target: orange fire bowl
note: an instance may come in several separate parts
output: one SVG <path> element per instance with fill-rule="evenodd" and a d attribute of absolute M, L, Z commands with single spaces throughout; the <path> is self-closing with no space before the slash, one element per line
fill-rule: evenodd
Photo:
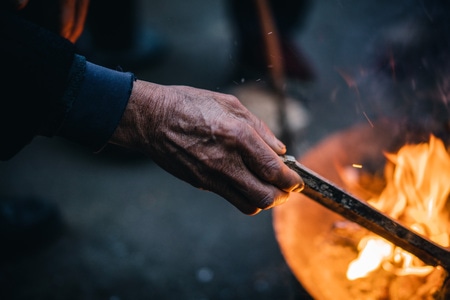
<path fill-rule="evenodd" d="M 314 299 L 359 299 L 366 288 L 368 293 L 374 293 L 373 289 L 387 284 L 380 282 L 376 283 L 360 281 L 357 293 L 352 287 L 356 284 L 346 278 L 347 265 L 356 257 L 357 252 L 351 249 L 351 237 L 336 237 L 336 224 L 349 222 L 303 195 L 293 193 L 288 202 L 273 209 L 273 224 L 276 237 L 283 255 L 292 272 L 297 279 Z M 358 125 L 331 135 L 315 146 L 298 160 L 307 167 L 358 197 L 364 200 L 363 196 L 345 186 L 338 173 L 338 166 L 362 165 L 363 169 L 374 171 L 383 170 L 386 161 L 382 151 L 397 151 L 405 142 L 405 135 L 398 125 L 388 122 L 379 122 L 372 127 L 367 124 Z M 377 300 L 385 298 L 386 288 L 380 290 Z M 334 247 L 335 242 L 341 246 Z M 361 228 L 354 231 L 364 230 Z"/>

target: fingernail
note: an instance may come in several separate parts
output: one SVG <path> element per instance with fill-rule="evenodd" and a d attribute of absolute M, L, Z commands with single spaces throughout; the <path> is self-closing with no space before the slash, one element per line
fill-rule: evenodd
<path fill-rule="evenodd" d="M 278 146 L 280 149 L 281 150 L 285 150 L 286 148 L 285 144 L 280 141 L 278 141 Z"/>
<path fill-rule="evenodd" d="M 296 188 L 295 188 L 291 191 L 293 192 L 300 193 L 304 188 L 305 184 L 304 186 L 304 183 L 299 184 Z"/>

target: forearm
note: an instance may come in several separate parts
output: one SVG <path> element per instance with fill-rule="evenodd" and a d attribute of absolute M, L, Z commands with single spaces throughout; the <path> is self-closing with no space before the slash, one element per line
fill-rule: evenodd
<path fill-rule="evenodd" d="M 133 85 L 128 103 L 122 117 L 109 142 L 127 148 L 133 148 L 140 151 L 144 145 L 148 145 L 155 143 L 154 141 L 157 129 L 153 122 L 148 121 L 151 120 L 156 121 L 165 112 L 158 109 L 162 99 L 165 96 L 163 91 L 164 87 L 158 84 L 136 80 Z"/>
<path fill-rule="evenodd" d="M 142 88 L 142 84 L 138 79 L 133 85 L 128 103 L 126 108 L 119 123 L 111 137 L 109 143 L 115 144 L 120 146 L 129 148 L 136 147 L 138 142 L 140 143 L 145 135 L 142 130 L 138 129 L 140 128 L 139 121 L 144 113 L 147 109 L 141 105 L 143 97 L 149 97 L 144 94 Z M 148 113 L 147 117 L 151 117 Z"/>

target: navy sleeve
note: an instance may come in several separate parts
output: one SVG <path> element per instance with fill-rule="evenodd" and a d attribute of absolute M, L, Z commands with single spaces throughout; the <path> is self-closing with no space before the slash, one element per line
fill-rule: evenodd
<path fill-rule="evenodd" d="M 107 142 L 113 133 L 119 122 L 122 116 L 129 99 L 134 80 L 134 74 L 121 72 L 102 67 L 89 62 L 82 64 L 76 62 L 84 58 L 77 55 L 74 66 L 80 65 L 78 69 L 84 70 L 84 78 L 80 79 L 79 75 L 80 71 L 72 70 L 72 76 L 75 87 L 70 86 L 65 97 L 65 101 L 69 103 L 67 113 L 60 129 L 57 134 L 68 139 L 87 146 L 95 150 L 101 149 Z M 78 81 L 80 81 L 80 86 L 78 87 Z"/>
<path fill-rule="evenodd" d="M 73 44 L 58 35 L 23 18 L 12 12 L 0 10 L 0 56 L 3 76 L 0 82 L 2 93 L 0 100 L 0 160 L 6 160 L 12 157 L 30 142 L 36 135 L 61 136 L 87 146 L 94 150 L 99 150 L 109 139 L 119 122 L 129 99 L 134 80 L 133 74 L 120 72 L 104 68 L 87 62 L 83 56 L 77 55 Z"/>

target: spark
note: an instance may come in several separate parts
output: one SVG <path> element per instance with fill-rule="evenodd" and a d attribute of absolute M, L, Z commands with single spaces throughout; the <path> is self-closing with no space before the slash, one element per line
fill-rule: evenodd
<path fill-rule="evenodd" d="M 361 164 L 357 164 L 355 163 L 351 165 L 353 166 L 351 167 L 362 169 L 363 166 Z"/>
<path fill-rule="evenodd" d="M 340 88 L 338 87 L 337 87 L 333 89 L 330 96 L 331 102 L 336 102 L 337 96 L 338 93 Z"/>
<path fill-rule="evenodd" d="M 371 127 L 374 128 L 374 125 L 370 119 L 364 111 L 363 110 L 363 114 Z"/>
<path fill-rule="evenodd" d="M 448 87 L 450 82 L 449 81 L 447 77 L 443 85 L 442 83 L 438 84 L 438 91 L 442 102 L 446 105 L 450 104 L 450 100 L 448 96 L 449 93 L 448 92 L 449 88 Z"/>
<path fill-rule="evenodd" d="M 411 86 L 413 91 L 417 90 L 416 89 L 416 82 L 413 78 L 411 81 Z"/>
<path fill-rule="evenodd" d="M 360 98 L 360 94 L 357 83 L 356 83 L 355 79 L 345 72 L 340 69 L 336 67 L 335 69 L 338 73 L 344 80 L 349 88 L 353 90 L 354 90 L 355 93 L 358 99 Z"/>
<path fill-rule="evenodd" d="M 353 88 L 357 90 L 357 86 L 356 82 L 351 76 L 340 69 L 338 68 L 336 68 L 336 70 L 338 73 L 344 80 L 348 86 L 349 88 Z"/>

